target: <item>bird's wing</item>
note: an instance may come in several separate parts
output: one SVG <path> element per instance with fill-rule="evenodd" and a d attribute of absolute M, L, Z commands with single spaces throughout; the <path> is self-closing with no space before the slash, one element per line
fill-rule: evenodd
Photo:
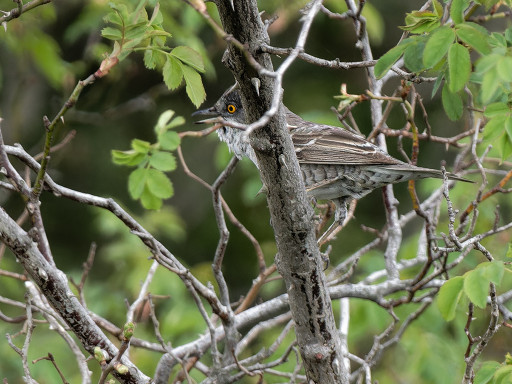
<path fill-rule="evenodd" d="M 333 164 L 368 165 L 379 165 L 402 164 L 402 162 L 392 157 L 373 144 L 361 137 L 351 133 L 344 129 L 303 121 L 300 125 L 296 126 L 290 125 L 290 131 L 295 148 L 296 154 L 300 163 Z"/>

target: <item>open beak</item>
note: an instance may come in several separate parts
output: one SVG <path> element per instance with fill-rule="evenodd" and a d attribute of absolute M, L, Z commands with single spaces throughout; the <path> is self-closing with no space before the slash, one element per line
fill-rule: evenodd
<path fill-rule="evenodd" d="M 209 118 L 194 122 L 196 124 L 205 124 L 216 123 L 218 122 L 219 114 L 215 107 L 211 107 L 206 109 L 196 111 L 196 112 L 192 113 L 192 116 L 212 116 L 212 118 Z"/>

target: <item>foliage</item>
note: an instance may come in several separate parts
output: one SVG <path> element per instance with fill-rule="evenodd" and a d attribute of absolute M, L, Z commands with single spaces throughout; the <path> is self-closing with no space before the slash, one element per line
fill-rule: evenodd
<path fill-rule="evenodd" d="M 162 205 L 162 199 L 170 198 L 174 193 L 173 186 L 170 180 L 164 173 L 175 170 L 177 166 L 175 156 L 171 153 L 179 147 L 180 143 L 180 137 L 176 132 L 171 130 L 183 124 L 185 120 L 180 116 L 174 118 L 174 111 L 168 110 L 161 114 L 156 125 L 154 126 L 154 130 L 157 136 L 157 142 L 153 144 L 142 140 L 136 139 L 132 140 L 131 145 L 132 149 L 127 151 L 113 150 L 112 153 L 113 160 L 116 164 L 128 166 L 132 167 L 137 165 L 137 169 L 133 170 L 128 179 L 128 189 L 133 199 L 140 199 L 143 206 L 147 209 L 160 209 Z"/>
<path fill-rule="evenodd" d="M 114 58 L 120 61 L 124 59 L 133 52 L 141 49 L 144 53 L 144 62 L 147 68 L 152 69 L 157 68 L 162 71 L 165 84 L 172 90 L 176 89 L 185 79 L 187 95 L 193 103 L 197 107 L 203 102 L 206 96 L 201 79 L 200 73 L 204 72 L 204 66 L 201 56 L 191 48 L 184 46 L 180 46 L 170 49 L 166 46 L 166 39 L 172 35 L 162 28 L 163 19 L 157 2 L 150 18 L 147 13 L 145 7 L 147 0 L 140 0 L 135 9 L 131 10 L 123 3 L 109 3 L 113 11 L 105 17 L 105 21 L 113 26 L 102 29 L 102 36 L 115 42 L 110 58 Z"/>

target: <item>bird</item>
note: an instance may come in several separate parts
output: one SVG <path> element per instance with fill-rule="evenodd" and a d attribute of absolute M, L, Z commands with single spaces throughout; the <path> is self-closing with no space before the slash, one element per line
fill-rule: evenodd
<path fill-rule="evenodd" d="M 338 127 L 306 121 L 285 107 L 286 120 L 308 196 L 320 200 L 331 200 L 336 206 L 333 223 L 321 237 L 319 243 L 334 231 L 336 227 L 343 226 L 347 213 L 347 204 L 354 199 L 358 200 L 378 188 L 405 181 L 427 178 L 443 178 L 443 171 L 419 167 L 396 159 L 380 148 L 359 135 Z M 211 117 L 220 118 L 227 122 L 246 124 L 246 115 L 242 104 L 239 85 L 236 84 L 226 90 L 213 106 L 194 112 L 192 116 L 206 116 L 210 118 L 195 122 L 200 124 L 213 122 Z M 232 153 L 238 158 L 247 157 L 257 166 L 256 155 L 249 142 L 245 138 L 242 130 L 225 125 L 217 130 L 219 139 L 226 143 Z M 448 179 L 468 182 L 469 180 L 447 172 Z"/>

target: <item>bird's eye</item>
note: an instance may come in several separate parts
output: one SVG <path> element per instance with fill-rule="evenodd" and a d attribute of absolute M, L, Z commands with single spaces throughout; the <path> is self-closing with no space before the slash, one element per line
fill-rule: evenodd
<path fill-rule="evenodd" d="M 236 109 L 236 106 L 233 104 L 229 104 L 228 103 L 227 108 L 228 113 L 232 114 L 235 113 Z"/>

